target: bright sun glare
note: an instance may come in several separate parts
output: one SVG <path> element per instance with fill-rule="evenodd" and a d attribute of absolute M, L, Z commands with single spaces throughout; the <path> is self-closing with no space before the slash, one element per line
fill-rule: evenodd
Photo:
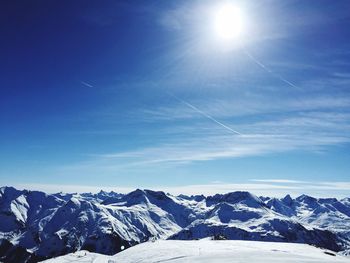
<path fill-rule="evenodd" d="M 240 38 L 243 31 L 243 16 L 241 10 L 237 7 L 230 3 L 225 3 L 217 8 L 214 12 L 214 22 L 213 20 L 214 31 L 218 38 L 223 41 L 230 41 L 237 40 Z"/>

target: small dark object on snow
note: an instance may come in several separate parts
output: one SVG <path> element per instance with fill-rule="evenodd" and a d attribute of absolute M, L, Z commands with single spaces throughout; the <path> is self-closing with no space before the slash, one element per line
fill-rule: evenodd
<path fill-rule="evenodd" d="M 227 237 L 221 234 L 217 234 L 219 235 L 215 235 L 213 238 L 213 240 L 227 240 Z"/>

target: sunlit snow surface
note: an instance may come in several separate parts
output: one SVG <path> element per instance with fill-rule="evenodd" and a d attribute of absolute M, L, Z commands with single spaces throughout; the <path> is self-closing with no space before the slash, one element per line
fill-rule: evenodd
<path fill-rule="evenodd" d="M 178 262 L 176 263 L 185 262 L 217 262 L 230 263 L 235 262 L 239 263 L 252 262 L 268 263 L 273 262 L 294 262 L 303 263 L 316 262 L 320 263 L 325 262 L 350 262 L 350 258 L 339 256 L 334 256 L 333 252 L 328 251 L 304 244 L 285 243 L 229 240 L 215 241 L 206 239 L 195 241 L 177 241 L 169 240 L 165 241 L 147 242 L 128 249 L 114 256 L 108 256 L 82 251 L 45 261 L 47 263 L 85 262 L 88 263 L 115 263 Z M 326 254 L 325 252 L 333 253 L 333 255 Z"/>

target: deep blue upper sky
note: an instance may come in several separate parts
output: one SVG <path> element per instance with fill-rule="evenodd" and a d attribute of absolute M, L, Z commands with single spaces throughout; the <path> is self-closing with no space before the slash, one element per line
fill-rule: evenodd
<path fill-rule="evenodd" d="M 243 189 L 258 193 L 298 193 L 346 195 L 350 190 L 350 85 L 350 1 L 299 1 L 295 0 L 233 1 L 245 14 L 245 30 L 241 37 L 228 48 L 219 43 L 211 29 L 212 12 L 221 1 L 1 1 L 0 6 L 0 184 L 56 191 L 62 190 L 127 189 L 137 187 L 163 189 L 176 192 L 210 192 Z M 239 131 L 240 135 L 229 130 Z"/>

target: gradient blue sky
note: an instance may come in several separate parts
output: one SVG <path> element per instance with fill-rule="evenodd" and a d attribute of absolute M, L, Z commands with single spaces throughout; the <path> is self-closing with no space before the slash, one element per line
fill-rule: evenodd
<path fill-rule="evenodd" d="M 2 1 L 0 5 L 0 141 L 0 184 L 54 191 L 64 190 L 69 191 L 105 189 L 126 190 L 138 187 L 164 189 L 175 192 L 211 193 L 241 189 L 263 194 L 306 193 L 317 195 L 350 195 L 350 2 L 346 0 L 299 1 L 295 0 L 233 1 L 245 14 L 245 30 L 240 40 L 228 47 L 218 41 L 211 29 L 213 11 L 222 1 L 159 1 Z M 235 134 L 204 115 L 208 116 L 242 134 Z"/>

